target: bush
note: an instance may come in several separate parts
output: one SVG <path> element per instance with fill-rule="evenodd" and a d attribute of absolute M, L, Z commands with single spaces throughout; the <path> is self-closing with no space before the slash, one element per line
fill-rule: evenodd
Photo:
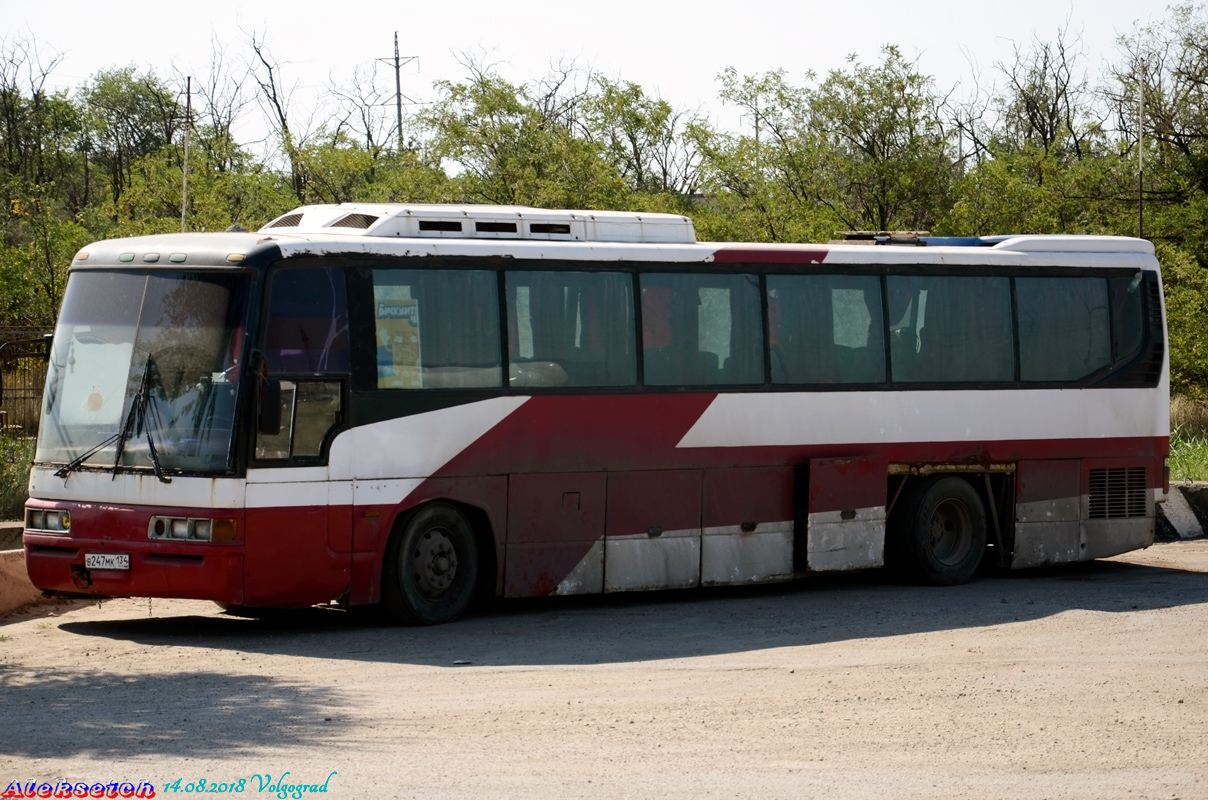
<path fill-rule="evenodd" d="M 3 433 L 0 437 L 0 519 L 9 520 L 23 519 L 25 502 L 28 497 L 28 487 L 31 464 L 35 453 L 36 440 L 19 434 Z"/>

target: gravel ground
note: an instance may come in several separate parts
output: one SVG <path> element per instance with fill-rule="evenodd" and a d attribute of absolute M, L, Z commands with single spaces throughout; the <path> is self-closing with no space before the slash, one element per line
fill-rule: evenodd
<path fill-rule="evenodd" d="M 233 618 L 202 602 L 127 600 L 37 608 L 0 621 L 0 780 L 152 781 L 162 797 L 196 794 L 199 784 L 246 782 L 241 796 L 271 797 L 267 783 L 322 784 L 330 797 L 503 797 L 1208 798 L 1208 540 L 1159 545 L 1116 559 L 1027 574 L 980 576 L 968 586 L 942 589 L 894 585 L 876 574 L 831 577 L 771 587 L 501 603 L 453 625 L 426 629 L 387 627 L 366 614 L 316 609 L 261 621 Z M 179 792 L 163 786 L 180 778 Z"/>

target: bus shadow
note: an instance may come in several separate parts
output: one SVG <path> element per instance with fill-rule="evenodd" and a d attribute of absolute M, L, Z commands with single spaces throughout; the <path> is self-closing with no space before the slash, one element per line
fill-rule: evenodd
<path fill-rule="evenodd" d="M 152 647 L 183 646 L 291 656 L 446 667 L 464 664 L 497 666 L 602 664 L 680 658 L 988 626 L 1043 618 L 1073 609 L 1113 613 L 1208 603 L 1208 574 L 1160 566 L 1100 561 L 1026 573 L 984 575 L 958 588 L 898 585 L 876 572 L 815 578 L 787 584 L 651 593 L 502 601 L 452 624 L 428 628 L 395 627 L 368 614 L 316 608 L 265 619 L 241 619 L 221 615 L 62 623 L 59 629 L 83 636 L 129 641 Z"/>
<path fill-rule="evenodd" d="M 328 741 L 351 725 L 352 714 L 343 711 L 351 705 L 332 688 L 296 684 L 260 675 L 207 672 L 195 661 L 175 673 L 123 674 L 99 670 L 58 668 L 36 672 L 10 665 L 0 665 L 0 707 L 4 707 L 4 723 L 0 732 L 0 753 L 46 758 L 83 755 L 101 760 L 128 760 L 142 756 L 188 753 L 197 758 L 228 757 L 272 747 L 301 747 Z M 163 776 L 129 775 L 135 781 Z M 235 781 L 247 774 L 230 775 Z M 32 779 L 18 774 L 9 778 Z"/>

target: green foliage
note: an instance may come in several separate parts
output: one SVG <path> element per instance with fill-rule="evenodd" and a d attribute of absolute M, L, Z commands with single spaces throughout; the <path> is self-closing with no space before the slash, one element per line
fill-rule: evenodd
<path fill-rule="evenodd" d="M 0 432 L 0 519 L 9 520 L 22 519 L 24 504 L 28 497 L 29 476 L 36 444 L 36 440 L 5 432 Z"/>
<path fill-rule="evenodd" d="M 1197 433 L 1179 429 L 1174 429 L 1171 434 L 1170 444 L 1171 448 L 1168 460 L 1171 481 L 1208 481 L 1208 436 L 1201 432 Z"/>
<path fill-rule="evenodd" d="M 1166 301 L 1170 356 L 1171 387 L 1173 392 L 1199 400 L 1208 398 L 1208 270 L 1185 249 L 1164 245 L 1158 249 L 1163 268 L 1164 290 Z"/>
<path fill-rule="evenodd" d="M 836 70 L 794 81 L 782 70 L 747 76 L 732 67 L 719 76 L 719 100 L 743 115 L 739 130 L 723 130 L 697 112 L 680 109 L 635 83 L 560 67 L 536 82 L 516 83 L 482 64 L 467 63 L 464 78 L 435 83 L 436 100 L 406 122 L 407 140 L 399 142 L 383 101 L 392 94 L 360 73 L 349 87 L 331 87 L 341 106 L 307 128 L 297 123 L 279 64 L 253 36 L 246 75 L 225 67 L 219 50 L 210 76 L 194 83 L 193 119 L 186 126 L 180 82 L 129 66 L 102 70 L 70 93 L 44 90 L 56 62 L 40 63 L 32 41 L 0 39 L 0 323 L 46 325 L 54 319 L 71 255 L 92 240 L 179 230 L 186 128 L 189 142 L 187 227 L 221 231 L 234 223 L 253 230 L 302 202 L 470 202 L 690 214 L 703 241 L 825 242 L 841 229 L 924 229 L 943 234 L 1070 233 L 1134 235 L 1139 227 L 1137 195 L 1138 133 L 1144 133 L 1145 235 L 1155 242 L 1165 272 L 1173 388 L 1191 397 L 1208 397 L 1208 65 L 1208 17 L 1203 6 L 1184 3 L 1121 39 L 1121 54 L 1096 84 L 1088 77 L 1081 52 L 1065 31 L 1017 47 L 1012 63 L 994 65 L 999 85 L 963 101 L 937 92 L 934 82 L 894 46 L 885 46 L 873 64 L 850 58 Z M 234 124 L 251 104 L 254 93 L 272 130 L 267 152 L 257 153 L 233 139 Z M 1138 130 L 1136 97 L 1144 90 L 1146 112 Z"/>

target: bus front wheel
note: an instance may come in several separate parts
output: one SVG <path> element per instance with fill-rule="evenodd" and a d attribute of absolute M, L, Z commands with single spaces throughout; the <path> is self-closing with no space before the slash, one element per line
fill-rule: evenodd
<path fill-rule="evenodd" d="M 382 604 L 385 611 L 395 621 L 410 624 L 430 625 L 450 622 L 462 614 L 472 600 L 477 582 L 478 556 L 474 533 L 466 518 L 453 506 L 442 503 L 434 503 L 423 508 L 413 515 L 404 527 L 395 530 L 388 544 L 383 571 Z"/>
<path fill-rule="evenodd" d="M 981 562 L 987 541 L 987 523 L 985 510 L 977 493 L 967 481 L 953 476 L 935 476 L 924 480 L 915 488 L 901 513 L 891 523 L 890 562 L 912 579 L 934 585 L 954 585 L 966 582 L 972 577 Z"/>

